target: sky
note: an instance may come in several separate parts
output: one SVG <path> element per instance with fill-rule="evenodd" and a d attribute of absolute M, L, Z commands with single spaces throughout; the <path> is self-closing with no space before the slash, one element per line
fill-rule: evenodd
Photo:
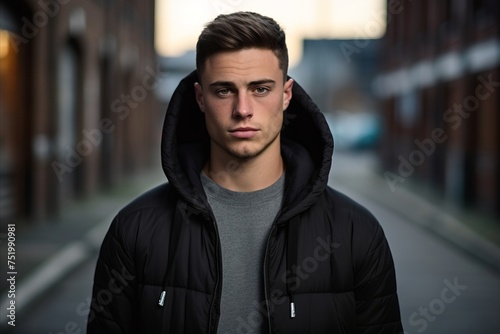
<path fill-rule="evenodd" d="M 239 11 L 253 11 L 274 18 L 285 30 L 290 57 L 290 66 L 299 62 L 302 52 L 302 39 L 307 38 L 335 38 L 339 39 L 354 38 L 365 39 L 382 37 L 385 32 L 385 12 L 386 0 L 238 0 L 156 0 L 156 26 L 155 45 L 158 53 L 163 56 L 178 56 L 195 47 L 196 41 L 205 24 L 213 19 L 218 15 Z"/>

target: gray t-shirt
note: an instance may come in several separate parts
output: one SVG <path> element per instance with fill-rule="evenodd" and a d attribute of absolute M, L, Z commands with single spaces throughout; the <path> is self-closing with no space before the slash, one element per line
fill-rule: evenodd
<path fill-rule="evenodd" d="M 251 192 L 236 192 L 221 187 L 202 172 L 201 178 L 204 189 L 217 222 L 221 244 L 223 275 L 222 284 L 221 313 L 218 334 L 244 333 L 253 334 L 267 333 L 267 319 L 265 302 L 263 290 L 263 261 L 267 238 L 272 224 L 281 206 L 284 189 L 284 176 L 268 188 Z"/>

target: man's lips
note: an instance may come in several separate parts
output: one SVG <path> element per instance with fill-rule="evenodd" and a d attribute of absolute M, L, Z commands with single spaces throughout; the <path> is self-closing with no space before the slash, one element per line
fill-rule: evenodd
<path fill-rule="evenodd" d="M 258 129 L 251 127 L 238 127 L 240 128 L 233 129 L 229 131 L 230 133 L 233 137 L 245 139 L 246 138 L 250 138 L 256 135 L 258 131 Z"/>

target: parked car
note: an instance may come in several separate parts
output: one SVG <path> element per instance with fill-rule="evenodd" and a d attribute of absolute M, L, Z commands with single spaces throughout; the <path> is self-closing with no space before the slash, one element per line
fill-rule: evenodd
<path fill-rule="evenodd" d="M 329 113 L 325 113 L 325 117 L 327 121 L 334 138 L 335 149 L 346 150 L 353 150 L 370 149 L 374 148 L 377 144 L 381 135 L 382 123 L 380 116 L 372 112 L 353 112 L 341 110 Z"/>

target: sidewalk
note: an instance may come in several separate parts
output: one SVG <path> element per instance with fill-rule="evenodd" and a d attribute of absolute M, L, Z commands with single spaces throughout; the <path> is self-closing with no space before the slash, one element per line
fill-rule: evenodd
<path fill-rule="evenodd" d="M 92 197 L 69 206 L 57 217 L 34 223 L 32 227 L 16 223 L 16 266 L 15 297 L 16 315 L 21 316 L 27 308 L 47 291 L 61 281 L 73 270 L 97 253 L 106 232 L 115 214 L 125 205 L 143 192 L 166 181 L 164 174 L 159 168 L 130 178 L 124 183 L 108 191 L 102 192 Z M 3 278 L 0 282 L 0 332 L 9 320 L 6 311 L 11 299 L 8 298 L 9 283 Z M 7 242 L 1 242 L 0 247 L 1 254 L 6 254 Z M 6 268 L 6 261 L 2 261 L 1 268 L 4 274 L 9 271 Z"/>
<path fill-rule="evenodd" d="M 391 210 L 401 216 L 441 237 L 443 241 L 452 244 L 496 272 L 500 275 L 500 223 L 492 218 L 475 211 L 467 210 L 440 199 L 431 189 L 424 189 L 409 177 L 404 183 L 399 183 L 393 192 L 384 177 L 381 169 L 373 155 L 367 154 L 336 152 L 333 157 L 332 177 L 331 184 L 359 194 Z"/>

